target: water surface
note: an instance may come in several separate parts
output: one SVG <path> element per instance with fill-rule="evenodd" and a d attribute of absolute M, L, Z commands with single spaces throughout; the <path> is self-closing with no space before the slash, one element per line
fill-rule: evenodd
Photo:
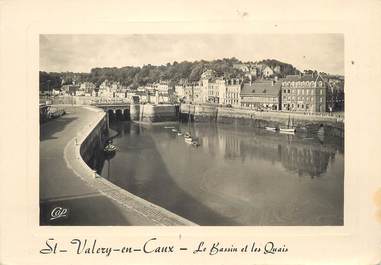
<path fill-rule="evenodd" d="M 179 136 L 162 125 L 145 126 L 128 122 L 115 122 L 110 126 L 120 134 L 113 141 L 121 149 L 114 158 L 105 162 L 100 170 L 102 176 L 130 192 L 194 222 L 203 225 L 343 225 L 344 152 L 343 139 L 331 137 L 325 137 L 309 134 L 285 135 L 260 129 L 212 123 L 199 123 L 193 124 L 181 123 L 173 125 L 183 131 L 190 131 L 198 140 L 201 146 L 197 147 L 185 143 L 183 136 Z"/>

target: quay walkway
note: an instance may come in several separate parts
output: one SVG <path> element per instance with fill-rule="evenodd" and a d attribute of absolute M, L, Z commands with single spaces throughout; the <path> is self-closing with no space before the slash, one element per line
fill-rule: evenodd
<path fill-rule="evenodd" d="M 84 169 L 82 159 L 77 156 L 75 140 L 82 128 L 89 126 L 97 116 L 97 112 L 89 108 L 79 107 L 70 107 L 66 106 L 65 110 L 67 114 L 57 119 L 48 122 L 40 125 L 40 225 L 89 225 L 93 226 L 102 225 L 195 225 L 189 221 L 171 213 L 166 210 L 141 199 L 117 187 L 103 178 L 92 178 L 88 176 L 88 170 Z M 52 218 L 52 211 L 57 207 L 67 209 L 66 215 L 56 219 Z"/>

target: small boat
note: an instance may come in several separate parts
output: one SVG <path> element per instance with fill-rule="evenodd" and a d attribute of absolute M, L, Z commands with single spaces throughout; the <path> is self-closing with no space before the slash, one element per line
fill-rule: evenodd
<path fill-rule="evenodd" d="M 172 132 L 177 132 L 177 129 L 173 128 L 172 127 Z"/>
<path fill-rule="evenodd" d="M 192 138 L 186 138 L 184 139 L 186 143 L 191 144 L 192 144 L 192 140 L 193 142 Z"/>
<path fill-rule="evenodd" d="M 196 141 L 192 141 L 192 143 L 191 141 L 192 145 L 197 147 L 200 146 L 200 145 L 201 144 Z"/>
<path fill-rule="evenodd" d="M 277 128 L 275 127 L 265 127 L 266 130 L 271 131 L 277 131 Z"/>
<path fill-rule="evenodd" d="M 180 136 L 184 134 L 180 131 L 176 134 L 179 136 Z"/>
<path fill-rule="evenodd" d="M 289 117 L 287 127 L 288 128 L 279 128 L 280 133 L 293 134 L 296 132 L 296 129 L 294 125 L 293 125 L 294 123 L 295 122 L 291 121 L 290 116 Z"/>
<path fill-rule="evenodd" d="M 291 134 L 295 134 L 296 130 L 295 128 L 280 128 L 280 133 Z"/>
<path fill-rule="evenodd" d="M 104 147 L 104 152 L 109 153 L 116 152 L 118 148 L 112 144 L 109 144 Z"/>
<path fill-rule="evenodd" d="M 187 133 L 184 133 L 184 138 L 191 138 L 191 134 L 189 132 L 185 132 Z"/>

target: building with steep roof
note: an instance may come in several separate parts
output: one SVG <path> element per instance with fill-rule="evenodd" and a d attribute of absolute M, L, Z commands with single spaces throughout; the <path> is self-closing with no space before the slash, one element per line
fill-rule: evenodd
<path fill-rule="evenodd" d="M 242 88 L 240 95 L 241 101 L 241 107 L 245 107 L 255 109 L 280 110 L 280 99 L 281 83 L 274 80 L 258 80 L 251 83 L 245 83 Z"/>

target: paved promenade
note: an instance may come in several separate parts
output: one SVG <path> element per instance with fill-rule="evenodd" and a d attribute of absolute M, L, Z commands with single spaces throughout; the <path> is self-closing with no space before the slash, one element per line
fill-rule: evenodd
<path fill-rule="evenodd" d="M 40 134 L 40 225 L 182 225 L 186 224 L 170 213 L 151 204 L 140 200 L 133 195 L 118 188 L 102 179 L 86 180 L 80 176 L 85 173 L 80 161 L 75 155 L 75 148 L 74 139 L 80 130 L 94 121 L 95 112 L 81 107 L 65 107 L 67 114 L 57 119 L 41 125 Z M 56 206 L 68 209 L 67 216 L 51 220 L 51 212 Z"/>

